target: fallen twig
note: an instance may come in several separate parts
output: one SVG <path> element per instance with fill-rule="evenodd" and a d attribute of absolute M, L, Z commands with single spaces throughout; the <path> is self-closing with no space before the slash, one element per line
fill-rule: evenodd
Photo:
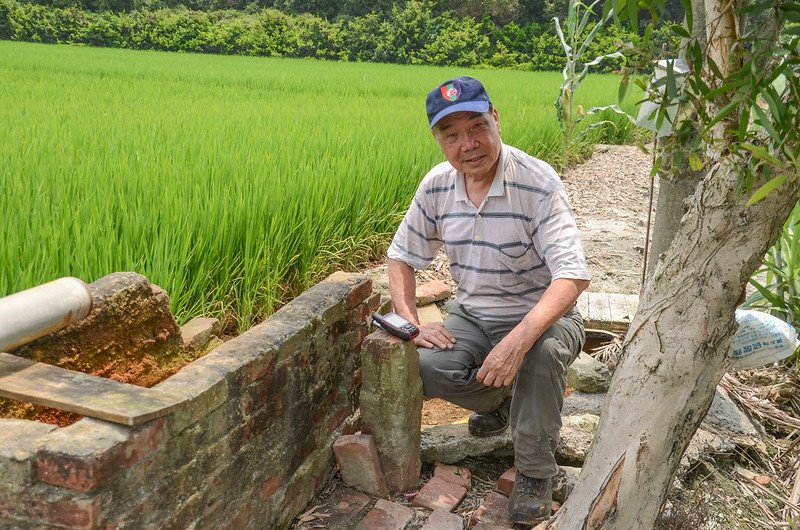
<path fill-rule="evenodd" d="M 731 374 L 725 374 L 721 379 L 720 384 L 736 402 L 762 421 L 768 421 L 777 426 L 792 429 L 800 429 L 800 420 L 785 413 L 776 407 L 769 400 L 757 398 L 757 390 L 746 387 L 737 380 Z"/>

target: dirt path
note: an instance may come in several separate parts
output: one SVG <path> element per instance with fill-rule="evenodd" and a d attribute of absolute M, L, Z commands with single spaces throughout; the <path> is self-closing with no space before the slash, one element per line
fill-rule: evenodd
<path fill-rule="evenodd" d="M 572 205 L 585 249 L 590 272 L 592 276 L 590 291 L 638 294 L 640 290 L 650 188 L 651 155 L 646 154 L 634 146 L 615 146 L 599 145 L 594 156 L 586 162 L 567 171 L 564 177 L 564 184 Z"/>

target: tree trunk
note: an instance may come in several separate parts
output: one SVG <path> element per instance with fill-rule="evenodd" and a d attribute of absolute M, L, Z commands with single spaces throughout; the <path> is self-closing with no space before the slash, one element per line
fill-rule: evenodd
<path fill-rule="evenodd" d="M 710 405 L 716 385 L 728 368 L 727 352 L 735 326 L 734 311 L 748 279 L 778 235 L 796 200 L 800 182 L 794 180 L 752 207 L 744 207 L 744 199 L 736 194 L 738 167 L 714 165 L 688 200 L 689 208 L 674 239 L 646 283 L 644 294 L 623 346 L 623 358 L 612 381 L 598 434 L 571 496 L 548 526 L 561 529 L 652 528 L 663 504 L 682 455 Z"/>

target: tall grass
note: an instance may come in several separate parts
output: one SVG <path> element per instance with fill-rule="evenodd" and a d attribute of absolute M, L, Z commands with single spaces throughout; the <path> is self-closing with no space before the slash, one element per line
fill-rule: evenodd
<path fill-rule="evenodd" d="M 240 329 L 272 311 L 276 305 L 334 269 L 355 267 L 382 254 L 422 175 L 443 158 L 427 130 L 423 104 L 426 92 L 443 79 L 467 73 L 483 79 L 499 111 L 505 141 L 556 164 L 561 140 L 552 105 L 560 80 L 559 74 L 418 67 L 128 51 L 0 42 L 0 205 L 3 243 L 0 247 L 0 296 L 64 275 L 75 275 L 90 282 L 110 272 L 128 270 L 142 273 L 169 292 L 174 311 L 182 322 L 198 314 L 236 314 Z M 610 76 L 594 76 L 586 80 L 583 105 L 599 105 L 615 99 L 617 79 Z"/>

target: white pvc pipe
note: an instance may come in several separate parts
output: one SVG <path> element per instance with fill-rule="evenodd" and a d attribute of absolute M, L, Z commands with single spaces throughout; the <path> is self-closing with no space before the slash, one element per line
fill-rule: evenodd
<path fill-rule="evenodd" d="M 92 308 L 93 298 L 88 286 L 81 280 L 71 277 L 65 277 L 33 288 L 0 298 L 0 351 L 7 351 L 63 328 L 86 317 Z"/>

